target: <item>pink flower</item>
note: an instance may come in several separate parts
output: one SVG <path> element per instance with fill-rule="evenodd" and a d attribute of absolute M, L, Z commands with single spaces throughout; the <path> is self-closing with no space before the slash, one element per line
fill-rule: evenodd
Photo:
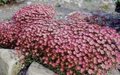
<path fill-rule="evenodd" d="M 117 33 L 112 29 L 106 27 L 102 27 L 98 25 L 94 24 L 89 24 L 83 19 L 86 18 L 80 14 L 82 13 L 75 13 L 71 15 L 65 20 L 57 20 L 53 19 L 55 10 L 51 7 L 52 6 L 40 4 L 42 5 L 37 4 L 39 5 L 32 5 L 25 7 L 24 7 L 17 12 L 16 12 L 11 21 L 0 23 L 0 46 L 7 47 L 15 48 L 15 49 L 22 57 L 25 61 L 25 57 L 29 56 L 30 54 L 33 59 L 37 58 L 45 64 L 49 65 L 47 66 L 53 66 L 51 67 L 55 69 L 57 68 L 58 69 L 67 75 L 77 75 L 76 71 L 80 71 L 80 73 L 84 75 L 86 71 L 88 74 L 93 74 L 97 73 L 98 75 L 102 75 L 115 65 L 119 64 L 120 60 L 120 54 L 119 49 L 120 51 L 119 45 L 120 41 L 119 39 L 120 35 Z M 106 69 L 105 71 L 104 73 L 104 69 Z"/>
<path fill-rule="evenodd" d="M 88 72 L 90 74 L 94 74 L 94 71 L 91 69 L 89 69 Z"/>
<path fill-rule="evenodd" d="M 15 13 L 15 14 L 12 19 L 17 22 L 22 23 L 20 24 L 29 23 L 33 23 L 37 24 L 38 23 L 43 23 L 41 22 L 46 23 L 42 21 L 44 20 L 48 21 L 48 20 L 52 19 L 55 13 L 54 8 L 53 10 L 52 6 L 43 4 L 37 4 L 35 5 L 31 5 L 24 7 Z"/>

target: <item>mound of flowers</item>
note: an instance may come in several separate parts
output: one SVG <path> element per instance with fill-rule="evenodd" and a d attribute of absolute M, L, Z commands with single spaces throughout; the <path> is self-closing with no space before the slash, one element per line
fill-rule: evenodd
<path fill-rule="evenodd" d="M 102 26 L 107 26 L 111 28 L 113 28 L 117 30 L 117 32 L 120 32 L 120 14 L 116 14 L 108 13 L 110 14 L 103 12 L 98 11 L 96 12 L 91 12 L 91 16 L 87 17 L 86 16 L 86 21 L 87 21 L 92 24 L 98 24 Z"/>
<path fill-rule="evenodd" d="M 21 9 L 17 12 L 15 14 L 10 22 L 4 22 L 0 24 L 0 45 L 6 46 L 12 46 L 14 49 L 25 57 L 32 56 L 33 59 L 36 59 L 44 64 L 48 65 L 50 69 L 51 68 L 59 75 L 106 75 L 107 71 L 112 68 L 116 66 L 120 63 L 120 34 L 118 33 L 113 29 L 107 27 L 103 27 L 96 24 L 90 24 L 84 20 L 86 17 L 86 15 L 81 15 L 81 13 L 77 12 L 70 14 L 69 15 L 66 20 L 58 20 L 54 19 L 55 12 L 53 8 L 51 6 L 38 4 L 40 5 L 32 5 L 25 7 Z"/>
<path fill-rule="evenodd" d="M 1 22 L 0 25 L 0 47 L 7 48 L 14 48 L 15 46 L 15 42 L 17 41 L 16 37 L 17 38 L 16 34 L 19 33 L 19 30 L 15 28 L 18 28 L 16 27 L 17 23 L 16 24 L 12 21 L 3 21 L 5 22 Z"/>
<path fill-rule="evenodd" d="M 41 21 L 45 20 L 43 21 L 48 21 L 54 18 L 55 12 L 53 8 L 51 7 L 53 6 L 42 4 L 35 4 L 37 5 L 32 5 L 24 7 L 23 8 L 16 12 L 12 18 L 13 20 L 22 24 L 28 23 L 32 23 L 38 21 L 39 19 L 39 21 L 43 20 Z"/>

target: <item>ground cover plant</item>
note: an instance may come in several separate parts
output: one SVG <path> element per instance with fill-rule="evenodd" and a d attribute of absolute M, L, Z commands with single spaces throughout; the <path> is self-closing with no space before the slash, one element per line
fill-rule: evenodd
<path fill-rule="evenodd" d="M 80 12 L 76 12 L 71 14 L 67 16 L 66 20 L 64 19 L 58 20 L 54 18 L 55 14 L 55 11 L 53 7 L 49 5 L 42 4 L 38 4 L 36 5 L 32 5 L 24 7 L 15 13 L 12 18 L 11 21 L 1 22 L 0 25 L 0 46 L 2 47 L 15 49 L 22 58 L 23 56 L 23 60 L 25 63 L 27 59 L 30 59 L 35 60 L 45 65 L 49 68 L 50 68 L 59 75 L 88 75 L 106 75 L 107 71 L 112 68 L 116 66 L 120 63 L 120 34 L 114 29 L 105 26 L 101 26 L 95 23 L 91 23 L 86 21 L 87 16 L 83 15 L 82 16 Z"/>

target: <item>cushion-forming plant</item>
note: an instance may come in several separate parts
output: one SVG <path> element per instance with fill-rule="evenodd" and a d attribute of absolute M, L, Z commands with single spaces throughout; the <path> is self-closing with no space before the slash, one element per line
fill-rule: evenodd
<path fill-rule="evenodd" d="M 54 18 L 55 12 L 53 7 L 49 5 L 41 4 L 35 4 L 37 5 L 32 5 L 24 7 L 16 12 L 12 18 L 13 20 L 22 24 L 29 23 L 34 23 L 39 20 L 40 22 L 41 20 L 44 21 L 42 20 L 47 21 L 52 20 Z"/>
<path fill-rule="evenodd" d="M 108 70 L 114 67 L 120 63 L 120 34 L 118 33 L 113 29 L 106 27 L 102 27 L 96 24 L 90 24 L 88 23 L 83 19 L 87 16 L 83 15 L 82 15 L 78 12 L 69 15 L 66 20 L 57 20 L 53 19 L 55 13 L 54 9 L 50 6 L 46 5 L 31 5 L 21 9 L 14 15 L 12 19 L 14 23 L 10 23 L 13 27 L 9 26 L 9 22 L 8 22 L 8 26 L 6 26 L 7 24 L 1 24 L 0 29 L 0 39 L 4 37 L 6 45 L 7 45 L 11 44 L 11 40 L 15 40 L 16 41 L 14 46 L 16 51 L 20 52 L 24 57 L 31 55 L 33 59 L 37 59 L 47 65 L 52 67 L 55 70 L 59 70 L 65 75 L 81 75 L 79 74 L 86 75 L 95 75 L 93 74 L 100 75 L 105 75 Z M 7 32 L 10 32 L 10 35 L 8 36 Z M 11 34 L 16 33 L 12 37 Z M 4 28 L 5 30 L 7 27 L 7 29 L 4 33 Z M 1 43 L 4 40 L 0 40 Z"/>
<path fill-rule="evenodd" d="M 15 26 L 18 24 L 12 21 L 3 21 L 5 22 L 1 22 L 0 25 L 0 47 L 9 48 L 14 48 L 15 46 L 16 40 L 17 42 L 17 38 L 16 34 L 19 33 L 20 28 L 18 31 L 18 27 Z"/>
<path fill-rule="evenodd" d="M 111 28 L 113 28 L 117 30 L 117 32 L 120 32 L 120 14 L 116 14 L 108 13 L 110 14 L 103 12 L 98 11 L 96 12 L 91 12 L 91 16 L 90 14 L 89 17 L 86 17 L 85 20 L 90 23 L 93 24 L 98 24 L 102 26 L 107 26 Z"/>

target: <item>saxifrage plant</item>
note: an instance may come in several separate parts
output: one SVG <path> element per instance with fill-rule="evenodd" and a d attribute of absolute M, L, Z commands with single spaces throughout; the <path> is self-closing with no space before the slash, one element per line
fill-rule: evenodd
<path fill-rule="evenodd" d="M 31 58 L 41 62 L 43 64 L 45 64 L 52 68 L 57 74 L 62 75 L 81 75 L 79 74 L 86 75 L 105 75 L 108 70 L 114 67 L 120 63 L 120 34 L 118 33 L 113 29 L 107 27 L 103 27 L 96 24 L 90 24 L 84 20 L 83 16 L 80 15 L 80 13 L 75 13 L 68 16 L 66 20 L 55 20 L 54 17 L 54 10 L 52 7 L 48 7 L 48 5 L 31 5 L 21 9 L 13 16 L 12 21 L 16 24 L 12 27 L 6 27 L 2 25 L 1 26 L 0 36 L 1 35 L 3 36 L 7 34 L 2 32 L 7 28 L 10 29 L 6 31 L 11 32 L 10 34 L 5 40 L 9 38 L 14 31 L 14 36 L 12 36 L 12 39 L 17 41 L 16 42 L 14 46 L 15 50 L 21 54 L 24 58 L 31 56 Z M 4 45 L 8 45 L 11 43 L 8 43 Z M 10 42 L 12 41 L 7 41 Z"/>

